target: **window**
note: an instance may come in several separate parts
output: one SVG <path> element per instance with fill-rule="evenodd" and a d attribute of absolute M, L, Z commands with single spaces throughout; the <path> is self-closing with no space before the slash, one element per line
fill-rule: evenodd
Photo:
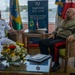
<path fill-rule="evenodd" d="M 48 12 L 48 16 L 49 22 L 55 22 L 56 10 L 55 0 L 49 0 L 48 3 L 48 10 L 49 8 Z"/>
<path fill-rule="evenodd" d="M 6 20 L 7 23 L 9 20 L 9 11 L 8 13 L 9 9 L 8 6 L 9 8 L 9 0 L 2 0 L 0 3 L 0 8 L 2 16 L 2 18 Z"/>
<path fill-rule="evenodd" d="M 9 14 L 10 16 L 9 10 L 9 6 L 10 0 L 2 0 L 0 4 L 0 9 L 2 13 L 2 18 L 3 18 L 7 21 L 5 22 L 9 22 Z M 20 9 L 21 19 L 22 17 L 22 22 L 26 22 L 27 23 L 28 22 L 28 18 L 27 7 L 27 1 L 29 0 L 19 0 Z M 48 5 L 49 13 L 48 14 L 49 18 L 49 22 L 55 22 L 56 9 L 55 0 L 48 0 Z"/>

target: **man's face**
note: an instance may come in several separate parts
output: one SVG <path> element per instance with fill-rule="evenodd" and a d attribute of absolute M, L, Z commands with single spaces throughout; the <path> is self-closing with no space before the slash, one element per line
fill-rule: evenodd
<path fill-rule="evenodd" d="M 72 19 L 72 17 L 74 14 L 72 10 L 70 9 L 66 11 L 66 18 L 69 19 L 67 20 Z"/>

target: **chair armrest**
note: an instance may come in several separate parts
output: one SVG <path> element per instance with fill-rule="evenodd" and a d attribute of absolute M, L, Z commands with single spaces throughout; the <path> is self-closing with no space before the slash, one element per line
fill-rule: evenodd
<path fill-rule="evenodd" d="M 66 55 L 69 57 L 74 57 L 75 55 L 75 40 L 71 41 L 73 42 L 67 43 L 66 41 Z"/>
<path fill-rule="evenodd" d="M 16 42 L 18 37 L 18 33 L 15 33 L 11 32 L 13 33 L 8 33 L 8 38 Z"/>

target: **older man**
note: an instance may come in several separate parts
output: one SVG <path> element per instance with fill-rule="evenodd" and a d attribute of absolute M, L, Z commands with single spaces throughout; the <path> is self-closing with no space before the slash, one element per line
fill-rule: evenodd
<path fill-rule="evenodd" d="M 74 40 L 75 34 L 74 36 L 75 30 L 75 9 L 73 8 L 69 8 L 66 12 L 66 19 L 60 23 L 60 25 L 56 28 L 54 32 L 51 33 L 47 39 L 40 40 L 39 43 L 40 52 L 43 54 L 50 54 L 52 55 L 52 59 L 54 62 L 54 64 L 52 68 L 52 71 L 56 71 L 56 70 L 60 69 L 59 58 L 59 54 L 58 53 L 60 48 L 65 48 L 66 40 L 66 38 L 68 42 L 70 42 Z M 49 53 L 48 48 L 50 48 L 50 53 Z"/>

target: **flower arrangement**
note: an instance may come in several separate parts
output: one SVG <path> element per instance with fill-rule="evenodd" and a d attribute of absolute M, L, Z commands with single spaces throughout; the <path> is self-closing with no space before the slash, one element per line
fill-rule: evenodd
<path fill-rule="evenodd" d="M 27 54 L 27 52 L 26 48 L 22 47 L 25 45 L 23 43 L 17 42 L 14 44 L 13 43 L 6 45 L 8 44 L 4 45 L 3 44 L 3 49 L 1 53 L 5 58 L 7 61 L 12 62 L 20 60 L 24 61 Z"/>

